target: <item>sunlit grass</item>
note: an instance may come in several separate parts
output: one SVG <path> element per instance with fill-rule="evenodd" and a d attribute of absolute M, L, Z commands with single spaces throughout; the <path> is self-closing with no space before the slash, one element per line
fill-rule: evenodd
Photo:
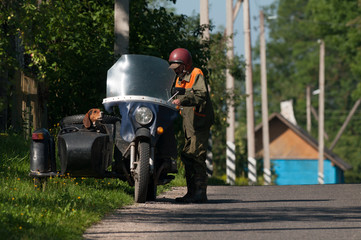
<path fill-rule="evenodd" d="M 9 177 L 1 180 L 2 188 L 0 192 L 1 203 L 0 208 L 2 212 L 0 220 L 3 223 L 0 232 L 3 236 L 8 234 L 10 238 L 18 239 L 24 236 L 35 239 L 75 239 L 80 236 L 85 229 L 93 223 L 101 219 L 104 214 L 115 208 L 119 208 L 125 204 L 129 204 L 133 201 L 131 196 L 129 187 L 123 182 L 111 179 L 106 181 L 102 181 L 91 179 L 85 179 L 79 180 L 68 178 L 53 178 L 46 182 L 45 191 L 41 188 L 34 188 L 31 180 L 14 177 Z"/>

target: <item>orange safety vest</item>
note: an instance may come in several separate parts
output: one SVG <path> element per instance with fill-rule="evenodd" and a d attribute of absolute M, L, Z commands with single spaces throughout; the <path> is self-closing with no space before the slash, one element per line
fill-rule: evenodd
<path fill-rule="evenodd" d="M 203 72 L 198 68 L 194 68 L 192 72 L 191 71 L 190 81 L 188 82 L 184 80 L 180 81 L 178 76 L 176 83 L 176 87 L 178 87 L 188 89 L 192 88 L 195 81 L 197 75 L 200 74 L 203 76 Z"/>
<path fill-rule="evenodd" d="M 207 89 L 204 90 L 207 91 L 207 97 L 205 105 L 199 106 L 184 106 L 181 114 L 183 117 L 183 127 L 185 134 L 186 138 L 193 136 L 197 132 L 205 130 L 209 131 L 210 126 L 214 123 L 214 116 L 212 104 L 209 98 L 209 94 Z M 189 82 L 185 80 L 181 81 L 177 78 L 175 86 L 179 88 L 189 89 L 193 88 L 198 75 L 201 74 L 204 78 L 203 72 L 198 68 L 194 68 L 190 75 Z M 206 89 L 207 87 L 206 81 L 204 82 Z"/>

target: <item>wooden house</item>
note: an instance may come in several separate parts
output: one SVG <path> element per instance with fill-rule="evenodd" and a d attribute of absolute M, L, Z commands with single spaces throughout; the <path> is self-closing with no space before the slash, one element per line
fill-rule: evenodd
<path fill-rule="evenodd" d="M 304 130 L 290 122 L 279 113 L 273 113 L 269 118 L 270 156 L 272 169 L 276 175 L 275 183 L 279 185 L 318 184 L 318 142 Z M 325 147 L 324 152 L 324 180 L 325 184 L 344 183 L 344 171 L 351 169 L 349 164 L 333 153 Z M 262 123 L 255 128 L 256 154 L 257 158 L 262 158 L 263 154 L 262 127 Z"/>

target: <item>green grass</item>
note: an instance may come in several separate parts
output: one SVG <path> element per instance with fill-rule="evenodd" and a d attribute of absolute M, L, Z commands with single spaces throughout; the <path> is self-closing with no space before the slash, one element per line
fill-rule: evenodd
<path fill-rule="evenodd" d="M 45 189 L 34 187 L 33 181 L 29 176 L 29 143 L 23 140 L 18 136 L 9 136 L 2 134 L 0 137 L 0 182 L 1 186 L 0 193 L 0 233 L 1 239 L 82 239 L 82 235 L 85 230 L 94 223 L 102 219 L 105 214 L 110 212 L 114 209 L 133 203 L 133 189 L 126 183 L 116 179 L 103 179 L 58 177 L 50 179 L 46 182 Z"/>

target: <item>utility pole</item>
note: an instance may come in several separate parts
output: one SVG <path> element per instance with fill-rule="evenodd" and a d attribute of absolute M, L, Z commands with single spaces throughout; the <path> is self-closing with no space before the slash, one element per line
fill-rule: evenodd
<path fill-rule="evenodd" d="M 263 11 L 260 11 L 260 49 L 261 71 L 261 82 L 262 104 L 262 125 L 263 147 L 263 155 L 264 167 L 263 169 L 264 185 L 271 185 L 271 169 L 270 161 L 269 138 L 269 133 L 268 112 L 267 89 L 267 82 L 266 59 L 266 44 L 265 39 L 264 20 L 264 16 Z"/>
<path fill-rule="evenodd" d="M 255 184 L 257 181 L 256 163 L 255 154 L 255 144 L 254 121 L 253 97 L 252 68 L 251 44 L 250 27 L 249 1 L 249 0 L 243 0 L 244 24 L 245 48 L 246 72 L 245 70 L 246 80 L 246 93 L 247 97 L 246 101 L 247 111 L 247 134 L 248 156 L 248 178 L 249 184 Z"/>
<path fill-rule="evenodd" d="M 231 94 L 230 98 L 227 103 L 228 109 L 227 123 L 228 125 L 226 131 L 226 140 L 227 138 L 226 147 L 227 145 L 226 152 L 226 166 L 227 182 L 231 185 L 235 184 L 236 175 L 235 168 L 235 160 L 236 162 L 235 153 L 235 114 L 233 98 L 233 94 Z M 234 48 L 233 43 L 233 0 L 226 0 L 226 10 L 227 18 L 226 16 L 227 50 L 227 60 L 229 64 L 232 61 L 234 56 L 233 49 Z M 226 90 L 230 93 L 232 93 L 234 88 L 234 79 L 230 72 L 230 68 L 227 68 L 226 73 Z"/>
<path fill-rule="evenodd" d="M 318 183 L 320 184 L 324 184 L 324 97 L 325 91 L 324 93 L 325 79 L 325 68 L 324 64 L 325 54 L 325 45 L 323 40 L 319 40 L 320 45 L 320 49 L 319 82 L 319 91 L 320 89 L 319 98 L 319 115 L 318 134 L 319 146 L 318 167 Z"/>
<path fill-rule="evenodd" d="M 208 7 L 209 1 L 207 0 L 200 0 L 200 25 L 202 26 L 206 26 L 202 36 L 202 41 L 206 41 L 210 39 L 209 26 L 209 5 Z M 212 145 L 213 145 L 212 138 L 212 134 L 211 130 L 209 136 L 208 141 L 208 145 L 206 161 L 207 173 L 208 177 L 211 177 L 213 173 L 213 162 Z M 209 89 L 209 93 L 210 91 L 212 89 Z"/>
<path fill-rule="evenodd" d="M 307 132 L 310 133 L 311 133 L 311 128 L 312 124 L 311 119 L 311 86 L 309 85 L 307 85 L 306 92 L 306 109 L 307 125 Z"/>
<path fill-rule="evenodd" d="M 114 33 L 115 37 L 114 48 L 114 55 L 117 60 L 121 55 L 128 53 L 129 47 L 129 0 L 115 0 L 114 9 Z"/>
<path fill-rule="evenodd" d="M 239 10 L 243 1 L 244 0 L 237 0 L 237 1 L 233 9 L 233 22 L 236 20 Z M 224 32 L 224 36 L 228 35 L 226 33 L 226 31 L 227 31 L 225 28 Z"/>
<path fill-rule="evenodd" d="M 208 25 L 209 27 L 209 1 L 207 0 L 200 0 L 200 25 L 207 25 L 207 26 L 203 34 L 202 39 L 203 40 L 209 40 L 210 36 L 209 29 Z"/>

